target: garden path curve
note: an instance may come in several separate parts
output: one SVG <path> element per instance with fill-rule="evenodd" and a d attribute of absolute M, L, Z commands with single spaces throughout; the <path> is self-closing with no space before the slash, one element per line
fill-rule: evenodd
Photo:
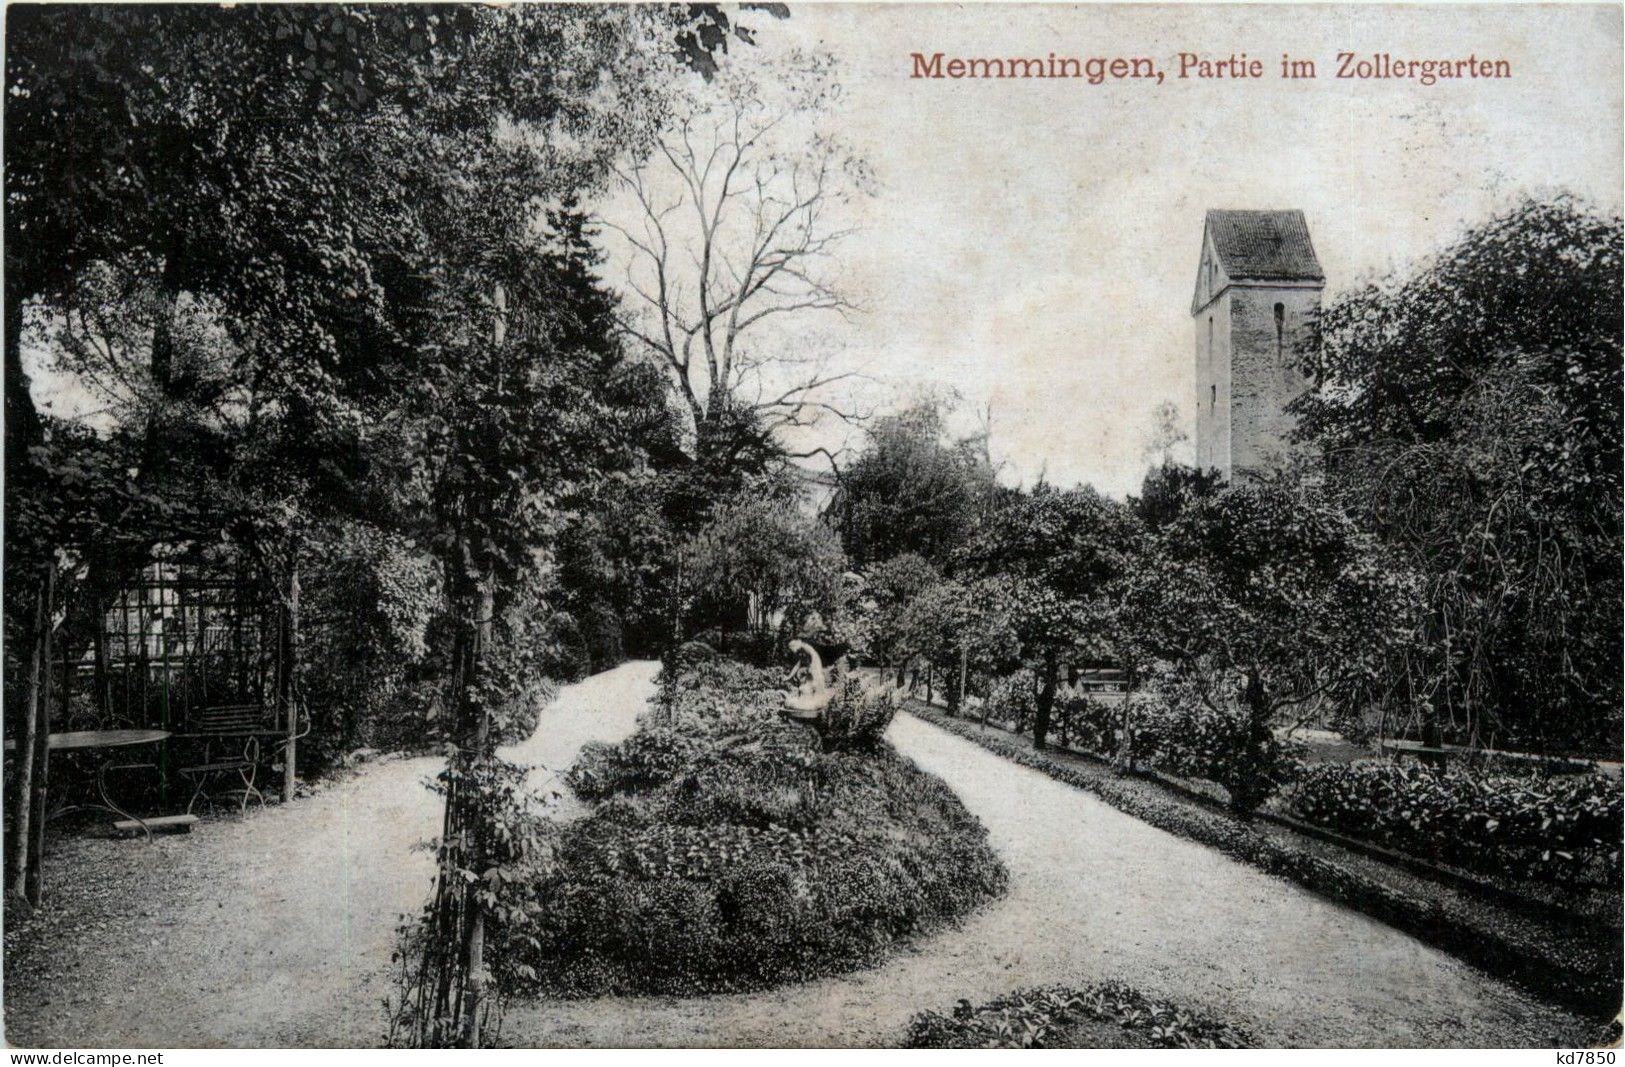
<path fill-rule="evenodd" d="M 519 1003 L 508 1011 L 503 1043 L 522 1045 L 850 1046 L 896 1044 L 915 1010 L 991 998 L 1023 985 L 1117 979 L 1244 1026 L 1268 1043 L 1305 1046 L 1550 1045 L 1575 1022 L 1389 927 L 1133 819 L 1080 792 L 904 714 L 888 734 L 900 751 L 948 781 L 985 825 L 1011 872 L 1010 893 L 953 928 L 905 948 L 880 968 L 768 992 L 703 998 L 627 998 Z M 163 889 L 120 920 L 64 934 L 53 946 L 61 970 L 42 986 L 7 990 L 7 1039 L 30 1046 L 331 1046 L 376 1044 L 382 1035 L 381 1001 L 390 989 L 389 956 L 399 916 L 422 905 L 431 875 L 431 857 L 410 847 L 438 832 L 439 802 L 421 786 L 439 761 L 415 758 L 385 763 L 289 808 L 203 824 L 194 836 L 155 843 L 85 840 L 61 851 L 53 877 L 76 877 L 64 864 L 163 864 Z M 505 752 L 511 759 L 545 765 L 532 778 L 542 788 L 588 739 L 614 740 L 630 732 L 651 691 L 655 664 L 635 662 L 565 689 L 532 739 Z"/>
<path fill-rule="evenodd" d="M 948 782 L 984 824 L 1011 873 L 1010 893 L 953 928 L 925 939 L 876 969 L 762 993 L 695 998 L 650 997 L 584 1001 L 540 1001 L 513 1006 L 507 1017 L 505 1043 L 520 1045 L 629 1045 L 809 1047 L 891 1045 L 901 1041 L 911 1014 L 923 1008 L 949 1010 L 960 997 L 979 1002 L 1027 985 L 1117 979 L 1246 1028 L 1267 1044 L 1295 1046 L 1551 1046 L 1576 1029 L 1577 1021 L 1380 922 L 1125 815 L 1091 796 L 905 714 L 892 724 L 887 737 L 905 755 Z"/>

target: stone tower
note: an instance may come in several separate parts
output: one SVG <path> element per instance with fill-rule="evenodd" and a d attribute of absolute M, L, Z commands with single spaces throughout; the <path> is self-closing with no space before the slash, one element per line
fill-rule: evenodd
<path fill-rule="evenodd" d="M 1293 420 L 1283 408 L 1303 391 L 1308 381 L 1296 365 L 1295 353 L 1311 315 L 1319 308 L 1324 276 L 1312 246 L 1302 211 L 1211 210 L 1207 211 L 1198 276 L 1192 306 L 1195 329 L 1195 379 L 1197 391 L 1196 465 L 1201 469 L 1216 468 L 1229 480 L 1240 482 L 1283 463 Z"/>

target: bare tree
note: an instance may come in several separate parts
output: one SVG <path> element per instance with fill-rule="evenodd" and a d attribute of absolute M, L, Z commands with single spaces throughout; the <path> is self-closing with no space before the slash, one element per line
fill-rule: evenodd
<path fill-rule="evenodd" d="M 857 307 L 835 282 L 835 249 L 853 230 L 844 221 L 846 205 L 870 188 L 864 164 L 817 126 L 838 88 L 828 79 L 828 61 L 812 60 L 788 99 L 764 101 L 760 84 L 719 79 L 720 104 L 678 118 L 644 159 L 617 172 L 626 196 L 628 221 L 603 220 L 629 247 L 626 281 L 630 296 L 624 330 L 653 351 L 668 369 L 698 431 L 729 413 L 754 415 L 753 426 L 767 434 L 860 416 L 832 398 L 827 388 L 856 374 L 832 368 L 800 339 L 792 351 L 785 326 L 804 331 L 814 316 L 849 316 Z M 776 332 L 756 329 L 772 319 L 782 328 Z M 815 447 L 801 455 L 829 452 Z"/>

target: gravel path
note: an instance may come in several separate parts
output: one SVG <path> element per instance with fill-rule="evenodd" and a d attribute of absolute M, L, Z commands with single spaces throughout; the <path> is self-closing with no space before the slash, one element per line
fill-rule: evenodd
<path fill-rule="evenodd" d="M 957 927 L 909 947 L 881 968 L 761 994 L 682 999 L 654 998 L 516 1003 L 508 1012 L 503 1043 L 519 1045 L 847 1046 L 896 1044 L 913 1011 L 995 996 L 1025 984 L 1116 978 L 1249 1028 L 1267 1043 L 1300 1046 L 1550 1045 L 1575 1022 L 1374 921 L 1139 822 L 1077 791 L 908 716 L 900 716 L 889 735 L 900 750 L 948 781 L 986 825 L 1012 873 L 1010 894 Z M 46 936 L 7 929 L 6 1039 L 24 1046 L 322 1046 L 375 1044 L 381 1039 L 395 925 L 423 903 L 431 875 L 430 857 L 410 847 L 438 832 L 439 802 L 421 786 L 438 761 L 417 759 L 384 763 L 291 808 L 203 823 L 191 837 L 163 838 L 148 853 L 140 841 L 65 841 L 51 867 L 63 906 L 34 922 L 58 926 Z M 568 688 L 545 713 L 536 736 L 504 754 L 542 767 L 531 781 L 547 789 L 586 739 L 615 739 L 630 733 L 649 693 L 655 665 L 635 662 Z"/>
<path fill-rule="evenodd" d="M 47 875 L 55 904 L 33 922 L 50 929 L 7 931 L 6 1040 L 30 1047 L 377 1046 L 386 1026 L 381 1002 L 392 989 L 390 957 L 399 920 L 425 903 L 433 874 L 432 855 L 413 847 L 439 834 L 442 803 L 423 786 L 444 764 L 434 757 L 373 764 L 355 777 L 286 808 L 204 821 L 189 836 L 162 836 L 150 847 L 140 840 L 66 839 L 53 853 Z M 655 664 L 635 662 L 567 688 L 547 710 L 533 739 L 503 752 L 516 761 L 545 765 L 532 773 L 533 785 L 550 789 L 555 768 L 568 767 L 585 739 L 630 734 L 649 694 Z"/>

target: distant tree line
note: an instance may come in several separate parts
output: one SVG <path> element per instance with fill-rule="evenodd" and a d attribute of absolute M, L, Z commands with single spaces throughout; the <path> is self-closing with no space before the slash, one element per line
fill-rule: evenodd
<path fill-rule="evenodd" d="M 1297 356 L 1313 384 L 1298 404 L 1297 462 L 1269 478 L 1238 486 L 1171 461 L 1166 440 L 1138 495 L 1118 503 L 1087 487 L 1007 489 L 943 431 L 940 415 L 920 411 L 879 423 L 865 453 L 847 467 L 828 514 L 866 585 L 852 614 L 873 658 L 897 671 L 927 666 L 952 708 L 960 708 L 966 679 L 984 695 L 1018 670 L 1029 685 L 1027 726 L 1039 748 L 1048 742 L 1057 690 L 1080 670 L 1108 666 L 1123 671 L 1131 688 L 1150 685 L 1220 723 L 1235 744 L 1228 787 L 1249 808 L 1271 789 L 1279 729 L 1317 718 L 1362 741 L 1375 733 L 1538 752 L 1616 756 L 1620 721 L 1621 222 L 1564 199 L 1526 202 L 1470 232 L 1415 273 L 1347 295 L 1325 308 L 1313 343 Z"/>

